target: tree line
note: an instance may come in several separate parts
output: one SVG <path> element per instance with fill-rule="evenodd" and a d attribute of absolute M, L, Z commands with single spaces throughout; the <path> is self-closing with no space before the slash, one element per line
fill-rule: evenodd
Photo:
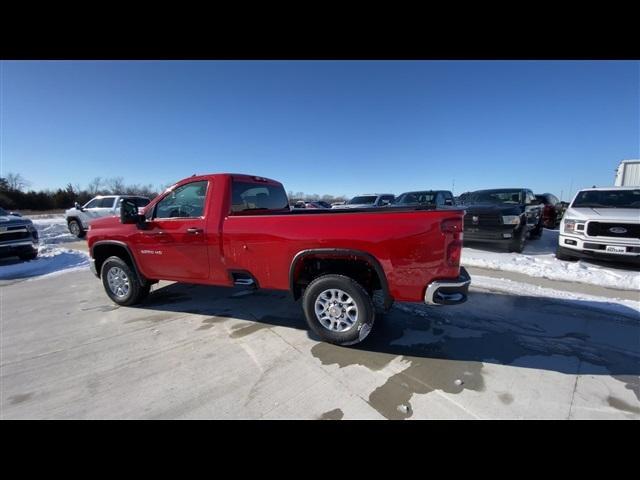
<path fill-rule="evenodd" d="M 119 194 L 144 196 L 152 199 L 170 185 L 160 185 L 154 188 L 152 184 L 126 184 L 123 177 L 114 177 L 110 178 L 96 177 L 84 188 L 77 184 L 73 185 L 69 182 L 64 188 L 40 190 L 36 191 L 29 188 L 31 183 L 20 174 L 10 173 L 0 179 L 0 207 L 9 210 L 30 210 L 41 211 L 71 208 L 75 202 L 83 205 L 97 195 L 112 195 Z M 301 200 L 306 202 L 323 201 L 330 203 L 348 200 L 346 196 L 323 195 L 289 191 L 288 195 L 290 206 Z"/>
<path fill-rule="evenodd" d="M 84 204 L 97 195 L 112 195 L 116 194 L 139 195 L 151 198 L 156 197 L 159 191 L 163 191 L 167 187 L 161 186 L 155 188 L 150 184 L 145 185 L 135 184 L 126 184 L 123 177 L 114 177 L 110 178 L 96 177 L 84 188 L 77 184 L 73 185 L 69 182 L 64 188 L 40 190 L 29 189 L 31 183 L 20 174 L 9 173 L 5 176 L 0 178 L 0 207 L 9 210 L 35 210 L 39 211 L 71 208 L 75 202 Z"/>

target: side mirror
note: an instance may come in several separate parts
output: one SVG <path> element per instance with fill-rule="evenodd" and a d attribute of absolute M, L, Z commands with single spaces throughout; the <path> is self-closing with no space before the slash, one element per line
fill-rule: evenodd
<path fill-rule="evenodd" d="M 81 205 L 77 202 L 75 202 L 74 205 L 75 208 L 80 211 L 84 211 L 83 206 Z"/>
<path fill-rule="evenodd" d="M 146 219 L 144 215 L 139 214 L 137 204 L 136 206 L 135 202 L 129 199 L 125 199 L 121 201 L 120 212 L 120 220 L 122 224 L 136 224 L 140 228 L 144 228 L 145 223 Z"/>

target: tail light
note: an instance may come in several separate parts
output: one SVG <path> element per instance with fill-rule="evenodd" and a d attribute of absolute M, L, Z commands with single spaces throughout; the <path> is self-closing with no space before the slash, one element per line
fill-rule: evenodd
<path fill-rule="evenodd" d="M 462 249 L 462 242 L 459 240 L 455 240 L 448 244 L 447 251 L 447 262 L 449 266 L 456 267 L 460 266 L 460 261 Z"/>
<path fill-rule="evenodd" d="M 460 263 L 461 251 L 462 251 L 463 229 L 462 218 L 451 218 L 441 221 L 441 231 L 447 235 L 448 244 L 447 246 L 446 259 L 449 266 L 458 267 Z"/>

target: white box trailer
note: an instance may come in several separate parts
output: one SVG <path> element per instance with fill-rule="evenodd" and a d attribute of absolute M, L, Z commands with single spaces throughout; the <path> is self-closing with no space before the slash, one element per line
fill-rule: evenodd
<path fill-rule="evenodd" d="M 634 160 L 623 160 L 617 168 L 615 180 L 615 186 L 640 186 L 640 159 L 636 159 Z"/>

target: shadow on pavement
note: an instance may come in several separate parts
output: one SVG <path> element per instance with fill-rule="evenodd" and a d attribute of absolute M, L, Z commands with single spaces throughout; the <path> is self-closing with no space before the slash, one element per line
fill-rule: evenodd
<path fill-rule="evenodd" d="M 420 304 L 397 304 L 387 313 L 378 317 L 372 333 L 362 344 L 347 348 L 323 344 L 313 353 L 325 363 L 362 364 L 368 366 L 383 366 L 399 355 L 411 360 L 424 359 L 489 363 L 554 371 L 562 373 L 622 376 L 629 389 L 640 399 L 638 380 L 640 373 L 640 312 L 619 304 L 514 295 L 498 293 L 471 292 L 467 303 L 458 306 L 432 307 Z M 265 329 L 274 326 L 307 330 L 299 302 L 294 302 L 286 292 L 261 290 L 257 291 L 183 284 L 172 284 L 155 290 L 147 301 L 135 308 L 213 316 L 203 321 L 203 327 L 214 318 L 229 318 L 247 320 L 263 324 Z M 310 331 L 310 338 L 319 341 Z M 331 360 L 332 355 L 343 360 Z"/>

